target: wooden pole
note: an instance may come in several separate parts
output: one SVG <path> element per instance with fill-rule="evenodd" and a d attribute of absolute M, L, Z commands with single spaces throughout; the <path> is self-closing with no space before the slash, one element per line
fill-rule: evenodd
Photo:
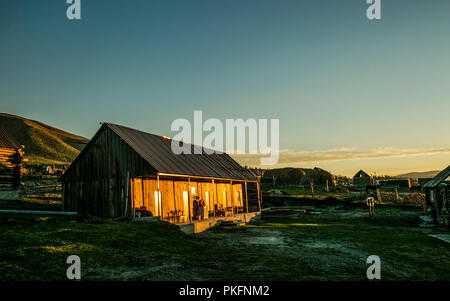
<path fill-rule="evenodd" d="M 215 210 L 216 212 L 215 207 L 216 204 L 215 200 L 216 196 L 215 198 L 215 186 L 214 179 L 212 179 L 212 195 L 209 197 L 213 197 L 213 216 L 215 219 Z"/>
<path fill-rule="evenodd" d="M 134 187 L 134 185 L 130 185 L 129 172 L 127 172 L 127 195 L 125 201 L 125 211 L 124 213 L 126 217 L 127 215 L 127 209 L 129 200 L 128 199 L 128 184 L 130 187 L 130 192 L 132 189 L 131 187 L 135 188 Z M 134 201 L 134 198 L 133 199 Z M 131 214 L 131 211 L 130 212 Z"/>
<path fill-rule="evenodd" d="M 188 192 L 188 201 L 189 217 L 189 221 L 192 222 L 191 212 L 190 199 L 191 190 L 190 181 L 190 177 L 188 177 L 188 187 L 189 185 Z"/>
<path fill-rule="evenodd" d="M 217 206 L 218 204 L 217 189 L 217 185 L 215 184 L 214 190 L 216 201 L 217 199 Z"/>
<path fill-rule="evenodd" d="M 261 212 L 261 208 L 260 195 L 260 184 L 258 181 L 257 186 L 258 202 L 259 212 Z"/>
<path fill-rule="evenodd" d="M 260 212 L 262 211 L 262 207 L 263 199 L 262 194 L 262 190 L 260 187 Z"/>
<path fill-rule="evenodd" d="M 377 188 L 377 191 L 378 203 L 381 204 L 382 200 L 381 192 L 379 188 Z"/>
<path fill-rule="evenodd" d="M 248 214 L 248 201 L 247 186 L 247 182 L 245 182 L 245 191 L 246 205 L 246 211 Z"/>
<path fill-rule="evenodd" d="M 174 209 L 176 213 L 177 211 L 176 199 L 175 195 L 176 193 L 175 186 L 175 182 L 173 179 L 172 183 L 173 197 L 174 205 Z"/>
<path fill-rule="evenodd" d="M 232 208 L 232 214 L 235 214 L 235 200 L 234 196 L 233 189 L 232 181 L 230 179 L 230 188 L 231 196 L 230 196 Z"/>
<path fill-rule="evenodd" d="M 136 213 L 135 207 L 136 205 L 136 200 L 135 196 L 136 196 L 135 192 L 136 188 L 136 182 L 134 178 L 133 181 L 133 200 L 130 210 L 130 216 L 132 215 L 134 219 L 136 216 L 135 217 Z"/>
<path fill-rule="evenodd" d="M 145 179 L 141 178 L 141 186 L 142 202 L 142 206 L 144 206 L 148 208 L 148 207 L 145 203 L 145 193 L 144 184 L 144 180 Z"/>

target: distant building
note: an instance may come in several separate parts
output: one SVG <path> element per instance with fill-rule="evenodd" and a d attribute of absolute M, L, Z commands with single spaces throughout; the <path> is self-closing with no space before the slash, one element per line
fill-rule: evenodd
<path fill-rule="evenodd" d="M 361 170 L 353 176 L 353 185 L 355 186 L 364 187 L 367 185 L 372 185 L 373 183 L 371 176 L 362 170 Z"/>
<path fill-rule="evenodd" d="M 0 126 L 0 199 L 18 199 L 18 190 L 21 178 L 21 172 L 24 152 L 23 151 L 24 146 L 19 144 L 19 143 L 4 127 Z"/>
<path fill-rule="evenodd" d="M 438 222 L 444 224 L 448 226 L 449 225 L 450 197 L 450 166 L 449 166 L 441 172 L 434 178 L 425 184 L 424 188 L 426 192 L 426 203 L 429 208 L 433 207 L 436 212 L 436 217 Z"/>

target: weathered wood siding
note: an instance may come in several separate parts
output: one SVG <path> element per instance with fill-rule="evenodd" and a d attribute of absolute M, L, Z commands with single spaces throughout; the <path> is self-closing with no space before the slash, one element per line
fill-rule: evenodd
<path fill-rule="evenodd" d="M 150 175 L 155 173 L 154 169 L 145 161 L 127 144 L 111 130 L 104 125 L 83 151 L 75 160 L 63 176 L 64 208 L 67 211 L 77 211 L 83 214 L 87 214 L 104 217 L 117 217 L 125 215 L 125 201 L 127 194 L 127 171 L 131 178 L 139 176 Z M 127 213 L 128 215 L 130 210 L 128 205 Z"/>

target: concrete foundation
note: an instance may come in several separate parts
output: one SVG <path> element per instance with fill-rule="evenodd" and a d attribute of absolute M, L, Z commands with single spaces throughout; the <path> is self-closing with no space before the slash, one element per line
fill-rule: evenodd
<path fill-rule="evenodd" d="M 202 232 L 209 229 L 213 227 L 218 223 L 222 221 L 241 221 L 245 223 L 245 224 L 249 222 L 260 214 L 259 212 L 251 212 L 249 213 L 245 213 L 237 214 L 230 216 L 210 218 L 203 220 L 194 221 L 191 223 L 179 224 L 180 230 L 187 234 L 193 234 Z"/>

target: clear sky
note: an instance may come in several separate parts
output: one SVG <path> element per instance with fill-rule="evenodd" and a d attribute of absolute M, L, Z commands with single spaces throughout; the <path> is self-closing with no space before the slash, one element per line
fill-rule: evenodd
<path fill-rule="evenodd" d="M 368 21 L 365 11 L 368 6 L 365 0 L 178 0 L 144 1 L 82 0 L 82 19 L 70 21 L 66 17 L 66 0 L 36 1 L 0 0 L 0 87 L 1 111 L 26 117 L 90 138 L 99 127 L 99 121 L 108 121 L 163 135 L 174 136 L 169 127 L 175 118 L 193 119 L 193 110 L 202 110 L 205 118 L 280 118 L 280 147 L 283 151 L 279 166 L 322 167 L 337 173 L 351 175 L 362 169 L 379 174 L 392 174 L 410 171 L 441 169 L 450 164 L 450 0 L 382 0 L 382 21 Z"/>

